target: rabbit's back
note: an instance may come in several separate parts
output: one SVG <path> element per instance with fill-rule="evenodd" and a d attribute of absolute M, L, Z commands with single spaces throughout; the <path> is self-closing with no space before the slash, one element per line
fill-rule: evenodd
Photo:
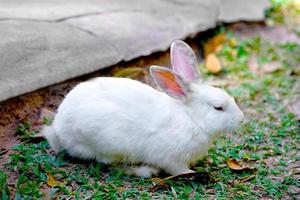
<path fill-rule="evenodd" d="M 57 119 L 61 113 L 63 115 L 67 113 L 78 117 L 78 121 L 83 119 L 82 114 L 89 118 L 86 119 L 99 118 L 105 118 L 102 123 L 120 118 L 130 120 L 134 120 L 135 124 L 142 121 L 141 120 L 156 124 L 155 120 L 159 116 L 157 112 L 163 112 L 167 117 L 171 104 L 175 101 L 167 95 L 158 91 L 147 85 L 131 79 L 123 78 L 97 78 L 90 81 L 82 83 L 75 87 L 66 97 L 58 109 Z M 65 116 L 69 120 L 70 122 L 69 116 Z M 115 116 L 116 118 L 110 117 Z"/>

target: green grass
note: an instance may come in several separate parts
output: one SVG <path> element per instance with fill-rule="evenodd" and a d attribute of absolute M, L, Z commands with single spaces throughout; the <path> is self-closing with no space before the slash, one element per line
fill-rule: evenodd
<path fill-rule="evenodd" d="M 6 174 L 0 170 L 0 195 L 1 199 L 8 199 L 10 194 L 9 190 L 7 186 L 7 178 L 8 178 L 7 174 Z"/>
<path fill-rule="evenodd" d="M 278 199 L 288 196 L 292 197 L 297 195 L 289 191 L 290 186 L 300 187 L 300 180 L 295 175 L 292 170 L 288 169 L 289 164 L 300 160 L 297 154 L 300 145 L 299 124 L 294 115 L 286 111 L 283 102 L 293 96 L 292 89 L 299 76 L 299 70 L 295 64 L 299 62 L 300 46 L 295 44 L 273 45 L 263 41 L 259 38 L 253 38 L 243 41 L 238 41 L 236 47 L 225 44 L 223 48 L 218 54 L 224 66 L 221 77 L 215 77 L 207 72 L 206 78 L 223 79 L 234 85 L 227 88 L 243 108 L 251 109 L 251 113 L 245 113 L 248 118 L 248 123 L 237 131 L 232 137 L 223 136 L 217 140 L 215 146 L 209 151 L 209 155 L 198 162 L 195 169 L 206 174 L 202 179 L 182 180 L 174 180 L 166 181 L 169 187 L 150 192 L 154 184 L 150 179 L 128 177 L 116 168 L 93 162 L 74 163 L 63 152 L 57 156 L 49 153 L 49 147 L 47 142 L 32 143 L 26 142 L 35 133 L 28 124 L 22 124 L 17 128 L 17 133 L 24 142 L 15 146 L 8 162 L 5 167 L 6 172 L 17 175 L 17 179 L 13 185 L 8 186 L 6 182 L 7 176 L 4 172 L 0 172 L 0 193 L 3 199 L 8 199 L 9 193 L 14 193 L 15 199 L 45 198 L 46 193 L 52 197 L 64 198 L 71 197 L 78 199 L 90 198 L 99 199 L 151 199 L 155 197 L 162 199 L 171 199 L 175 197 L 179 199 L 259 199 L 263 198 Z M 255 52 L 259 63 L 266 63 L 272 61 L 280 62 L 282 67 L 276 71 L 259 76 L 248 68 L 247 62 L 249 58 Z M 253 169 L 236 172 L 227 167 L 226 162 L 227 158 L 235 158 L 252 167 Z M 47 173 L 52 174 L 60 184 L 52 188 L 47 186 Z"/>
<path fill-rule="evenodd" d="M 51 153 L 47 141 L 32 143 L 30 139 L 36 133 L 28 123 L 20 124 L 16 131 L 22 142 L 13 147 L 13 153 L 10 153 L 8 162 L 0 173 L 0 199 L 36 199 L 53 198 L 62 199 L 71 197 L 75 199 L 165 199 L 223 199 L 296 199 L 300 194 L 292 190 L 291 187 L 300 188 L 300 177 L 291 166 L 294 162 L 300 161 L 299 152 L 300 148 L 299 122 L 292 113 L 289 113 L 286 107 L 289 102 L 295 95 L 299 95 L 299 90 L 293 88 L 299 83 L 300 46 L 292 43 L 280 44 L 272 44 L 257 37 L 240 41 L 227 31 L 227 38 L 237 40 L 235 45 L 225 42 L 222 49 L 217 54 L 223 65 L 222 73 L 217 77 L 207 72 L 203 65 L 199 66 L 208 80 L 224 80 L 227 84 L 223 87 L 236 98 L 247 117 L 248 122 L 233 134 L 223 136 L 217 140 L 213 148 L 209 149 L 209 154 L 195 165 L 195 170 L 203 173 L 200 177 L 189 179 L 170 180 L 166 181 L 167 186 L 152 192 L 151 190 L 155 183 L 150 179 L 139 178 L 126 176 L 116 167 L 106 166 L 92 161 L 88 162 L 81 162 L 71 159 L 63 152 L 58 155 Z M 249 58 L 255 54 L 258 65 L 262 66 L 271 62 L 279 62 L 279 67 L 275 71 L 264 72 L 262 68 L 254 70 L 249 68 Z M 241 171 L 234 171 L 227 166 L 225 161 L 230 158 L 234 158 L 251 167 Z M 58 185 L 51 188 L 47 184 L 50 173 L 55 178 Z M 9 178 L 14 175 L 15 181 L 9 184 Z"/>

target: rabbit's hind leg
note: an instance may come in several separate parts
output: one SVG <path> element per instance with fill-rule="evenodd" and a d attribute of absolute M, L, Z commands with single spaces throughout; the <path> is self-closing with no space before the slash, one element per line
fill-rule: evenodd
<path fill-rule="evenodd" d="M 163 168 L 166 172 L 174 176 L 182 174 L 192 173 L 196 172 L 190 169 L 189 168 L 186 164 L 174 163 L 172 164 L 168 166 Z"/>
<path fill-rule="evenodd" d="M 97 154 L 96 158 L 96 161 L 100 163 L 106 164 L 110 164 L 114 161 L 112 159 L 104 157 L 105 156 L 99 156 Z"/>
<path fill-rule="evenodd" d="M 78 157 L 84 159 L 94 159 L 95 157 L 95 153 L 91 150 L 85 146 L 83 145 L 73 145 L 66 148 L 66 149 L 69 155 L 73 156 L 74 157 Z"/>
<path fill-rule="evenodd" d="M 153 176 L 153 175 L 157 176 L 160 170 L 157 168 L 151 166 L 145 165 L 141 165 L 143 166 L 130 167 L 125 169 L 125 172 L 127 175 L 140 177 L 149 178 Z"/>

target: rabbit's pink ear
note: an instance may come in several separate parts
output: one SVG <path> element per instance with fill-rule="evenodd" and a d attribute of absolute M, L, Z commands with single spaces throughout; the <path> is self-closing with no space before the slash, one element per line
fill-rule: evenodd
<path fill-rule="evenodd" d="M 184 42 L 180 40 L 176 40 L 178 41 L 174 41 L 171 45 L 171 61 L 174 72 L 175 72 L 181 76 L 185 81 L 190 82 L 194 81 L 198 79 L 199 79 L 199 74 L 197 60 L 195 55 L 193 51 L 189 45 Z"/>
<path fill-rule="evenodd" d="M 176 74 L 171 70 L 167 68 L 156 66 L 151 66 L 150 69 L 150 73 L 153 78 L 159 87 L 164 90 L 167 94 L 173 97 L 178 98 L 185 97 L 187 92 L 188 86 L 186 83 L 184 83 L 182 79 Z"/>

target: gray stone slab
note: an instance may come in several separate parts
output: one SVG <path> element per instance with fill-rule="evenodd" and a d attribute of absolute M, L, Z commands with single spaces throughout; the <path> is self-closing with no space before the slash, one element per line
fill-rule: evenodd
<path fill-rule="evenodd" d="M 213 27 L 219 22 L 230 22 L 238 20 L 262 20 L 267 0 L 255 0 L 255 5 L 251 5 L 253 0 L 192 0 L 188 1 L 184 0 L 113 0 L 14 0 L 0 0 L 0 101 L 44 87 L 109 66 L 113 65 L 121 61 L 127 61 L 143 55 L 148 55 L 154 52 L 167 50 L 173 39 L 183 39 L 189 36 Z M 234 5 L 237 11 L 232 14 L 230 5 Z M 248 11 L 244 11 L 248 7 L 252 8 Z M 241 1 L 245 3 L 236 3 Z"/>
<path fill-rule="evenodd" d="M 228 23 L 238 21 L 236 20 L 243 21 L 260 21 L 265 18 L 264 17 L 264 10 L 268 8 L 270 5 L 269 1 L 259 0 L 253 0 L 249 1 L 245 0 L 221 0 L 220 12 L 219 19 L 220 22 L 224 22 Z"/>

